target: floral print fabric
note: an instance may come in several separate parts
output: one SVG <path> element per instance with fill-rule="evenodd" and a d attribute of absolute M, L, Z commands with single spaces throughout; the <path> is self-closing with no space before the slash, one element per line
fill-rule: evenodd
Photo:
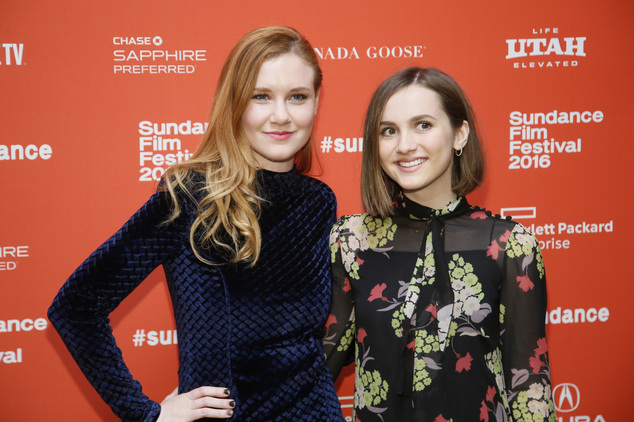
<path fill-rule="evenodd" d="M 537 240 L 520 224 L 494 216 L 484 210 L 469 206 L 464 198 L 458 198 L 442 210 L 431 210 L 401 196 L 393 217 L 383 218 L 364 214 L 341 217 L 331 233 L 331 254 L 334 275 L 333 302 L 324 342 L 329 367 L 335 377 L 345 364 L 355 361 L 355 421 L 435 421 L 556 421 L 552 399 L 545 329 L 546 295 L 544 267 Z M 452 298 L 445 304 L 442 282 Z M 440 221 L 441 230 L 430 230 Z"/>

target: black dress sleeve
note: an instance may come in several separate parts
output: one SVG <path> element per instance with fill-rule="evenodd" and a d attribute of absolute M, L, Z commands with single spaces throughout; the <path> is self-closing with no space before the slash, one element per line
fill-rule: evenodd
<path fill-rule="evenodd" d="M 160 405 L 147 397 L 142 391 L 140 383 L 133 378 L 123 359 L 112 332 L 108 315 L 158 266 L 181 246 L 185 238 L 182 222 L 183 214 L 173 223 L 163 225 L 170 212 L 171 200 L 166 192 L 158 192 L 124 224 L 122 228 L 90 255 L 86 260 L 69 278 L 58 293 L 48 311 L 49 320 L 58 332 L 75 360 L 89 381 L 118 417 L 125 421 L 155 421 L 160 413 Z"/>
<path fill-rule="evenodd" d="M 501 290 L 501 300 L 500 319 L 502 330 L 502 363 L 509 407 L 515 420 L 545 420 L 554 421 L 556 417 L 552 397 L 549 362 L 545 330 L 546 298 L 546 286 L 544 266 L 540 249 L 536 238 L 520 224 L 516 224 L 511 231 L 507 232 L 508 238 L 505 248 L 504 278 Z"/>
<path fill-rule="evenodd" d="M 354 347 L 355 329 L 354 306 L 351 288 L 343 261 L 340 238 L 342 234 L 341 232 L 345 225 L 346 217 L 342 217 L 332 229 L 330 241 L 331 260 L 333 277 L 333 287 L 331 309 L 326 326 L 326 335 L 324 339 L 324 348 L 328 367 L 334 379 L 337 378 L 342 368 L 354 360 Z"/>

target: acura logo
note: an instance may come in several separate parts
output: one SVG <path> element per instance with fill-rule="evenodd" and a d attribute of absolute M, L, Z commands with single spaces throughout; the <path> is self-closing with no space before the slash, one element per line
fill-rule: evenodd
<path fill-rule="evenodd" d="M 570 412 L 574 410 L 579 406 L 580 400 L 580 393 L 578 388 L 575 384 L 569 383 L 564 383 L 556 386 L 553 391 L 553 398 L 555 407 L 558 412 Z"/>

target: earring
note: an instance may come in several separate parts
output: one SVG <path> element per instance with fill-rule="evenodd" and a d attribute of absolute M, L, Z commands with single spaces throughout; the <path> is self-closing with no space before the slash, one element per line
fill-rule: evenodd
<path fill-rule="evenodd" d="M 455 154 L 457 157 L 461 156 L 463 152 L 463 148 L 461 147 L 459 151 L 457 150 L 455 150 Z"/>

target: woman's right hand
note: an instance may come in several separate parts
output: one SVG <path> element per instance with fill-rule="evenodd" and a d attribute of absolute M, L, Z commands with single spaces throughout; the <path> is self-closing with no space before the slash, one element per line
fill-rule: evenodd
<path fill-rule="evenodd" d="M 235 403 L 229 396 L 229 390 L 222 387 L 211 387 L 203 386 L 195 389 L 186 393 L 178 394 L 178 387 L 164 399 L 161 405 L 161 411 L 157 422 L 191 422 L 203 418 L 227 418 L 232 416 Z"/>

